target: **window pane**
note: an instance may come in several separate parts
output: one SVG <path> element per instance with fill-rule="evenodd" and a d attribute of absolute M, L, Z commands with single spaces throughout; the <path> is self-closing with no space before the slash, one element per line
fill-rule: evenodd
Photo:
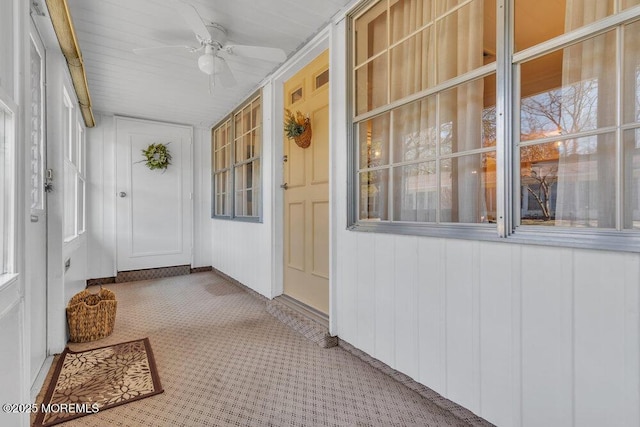
<path fill-rule="evenodd" d="M 245 215 L 244 204 L 244 191 L 236 191 L 235 194 L 235 216 L 243 216 Z"/>
<path fill-rule="evenodd" d="M 245 178 L 246 188 L 252 188 L 253 186 L 253 163 L 249 163 L 245 165 Z"/>
<path fill-rule="evenodd" d="M 387 97 L 387 54 L 383 54 L 370 62 L 357 69 L 356 74 L 356 90 L 357 94 L 356 105 L 356 111 L 358 115 L 384 105 L 388 102 Z"/>
<path fill-rule="evenodd" d="M 234 121 L 235 125 L 234 130 L 234 137 L 237 138 L 243 134 L 242 123 L 242 117 L 241 113 L 237 113 L 234 117 Z"/>
<path fill-rule="evenodd" d="M 9 260 L 12 244 L 12 239 L 10 235 L 14 227 L 11 219 L 13 207 L 12 194 L 12 190 L 14 186 L 12 177 L 13 165 L 12 157 L 13 153 L 13 142 L 9 133 L 11 124 L 10 116 L 3 108 L 2 104 L 0 104 L 0 192 L 0 225 L 1 229 L 0 238 L 0 274 L 11 272 L 10 262 Z"/>
<path fill-rule="evenodd" d="M 256 157 L 260 156 L 260 138 L 261 132 L 260 134 L 260 129 L 258 129 L 252 132 L 252 157 Z"/>
<path fill-rule="evenodd" d="M 468 223 L 478 223 L 495 222 L 496 209 L 495 205 L 496 199 L 495 152 L 491 152 L 442 160 L 440 168 L 441 189 L 440 204 L 440 222 Z"/>
<path fill-rule="evenodd" d="M 437 185 L 436 162 L 432 161 L 394 168 L 394 215 L 393 220 L 398 221 L 436 222 L 437 197 Z"/>
<path fill-rule="evenodd" d="M 394 163 L 428 158 L 436 156 L 436 106 L 435 97 L 431 97 L 424 100 L 412 103 L 397 109 L 393 111 L 393 155 Z"/>
<path fill-rule="evenodd" d="M 261 105 L 259 102 L 255 102 L 252 104 L 251 117 L 251 124 L 252 128 L 254 128 L 258 127 L 261 123 Z"/>
<path fill-rule="evenodd" d="M 82 178 L 78 177 L 78 184 L 77 195 L 78 201 L 77 205 L 78 225 L 78 233 L 81 233 L 85 231 L 85 183 Z"/>
<path fill-rule="evenodd" d="M 484 1 L 475 0 L 438 20 L 436 28 L 436 35 L 438 56 L 436 63 L 437 81 L 442 82 L 471 71 L 484 65 L 486 55 L 491 58 L 491 62 L 495 60 L 496 21 L 495 16 L 495 1 Z"/>
<path fill-rule="evenodd" d="M 236 158 L 236 163 L 250 158 L 252 157 L 252 133 L 246 133 L 243 138 L 244 142 L 244 157 L 242 158 Z"/>
<path fill-rule="evenodd" d="M 244 139 L 241 133 L 239 137 L 236 134 L 236 138 L 234 140 L 235 152 L 234 163 L 244 160 L 244 149 L 243 151 L 244 145 L 243 141 Z"/>
<path fill-rule="evenodd" d="M 433 38 L 431 28 L 429 28 L 404 41 L 391 49 L 391 101 L 397 100 L 430 87 L 434 84 L 434 77 L 432 72 L 434 60 L 434 53 Z"/>
<path fill-rule="evenodd" d="M 369 58 L 387 48 L 387 40 L 386 13 L 387 1 L 382 1 L 368 11 L 356 20 L 355 25 L 355 35 L 356 65 L 363 63 Z"/>
<path fill-rule="evenodd" d="M 526 225 L 550 225 L 568 227 L 592 227 L 611 228 L 615 227 L 615 183 L 616 179 L 615 152 L 615 134 L 604 134 L 535 145 L 521 148 L 521 224 Z"/>
<path fill-rule="evenodd" d="M 366 168 L 389 164 L 389 136 L 390 116 L 388 113 L 363 122 L 359 123 L 360 168 Z"/>
<path fill-rule="evenodd" d="M 64 203 L 63 207 L 64 227 L 64 239 L 69 240 L 76 236 L 76 203 L 77 185 L 76 174 L 74 169 L 70 162 L 64 161 Z"/>
<path fill-rule="evenodd" d="M 259 217 L 260 215 L 261 192 L 260 185 L 260 163 L 259 159 L 252 162 L 252 174 L 253 178 L 252 189 L 253 187 L 252 196 L 252 216 Z"/>
<path fill-rule="evenodd" d="M 394 43 L 419 29 L 431 21 L 431 0 L 400 0 L 393 3 L 390 8 L 391 22 L 390 21 L 391 42 Z"/>
<path fill-rule="evenodd" d="M 329 82 L 329 70 L 327 69 L 315 77 L 315 89 L 317 89 L 321 87 Z"/>
<path fill-rule="evenodd" d="M 214 214 L 225 216 L 259 216 L 259 204 L 260 170 L 258 160 L 248 161 L 257 158 L 260 154 L 262 112 L 261 97 L 258 96 L 252 100 L 243 104 L 228 120 L 213 131 L 216 150 L 214 158 L 215 172 L 224 171 L 214 174 Z"/>
<path fill-rule="evenodd" d="M 441 146 L 440 153 L 445 154 L 466 151 L 480 148 L 495 145 L 495 112 L 493 106 L 495 99 L 495 74 L 486 78 L 473 81 L 454 88 L 441 94 L 439 102 L 440 114 L 440 130 Z"/>
<path fill-rule="evenodd" d="M 44 151 L 44 108 L 45 102 L 43 90 L 44 84 L 43 61 L 33 42 L 30 45 L 31 74 L 30 78 L 31 100 L 31 132 L 29 140 L 30 162 L 30 210 L 43 210 L 45 197 L 44 186 L 44 169 L 46 154 Z M 0 118 L 0 126 L 2 126 L 1 120 Z M 0 114 L 3 114 L 0 109 Z"/>
<path fill-rule="evenodd" d="M 616 87 L 615 72 L 615 32 L 610 32 L 523 64 L 521 71 L 521 140 L 531 140 L 592 130 L 615 124 Z"/>
<path fill-rule="evenodd" d="M 515 0 L 514 18 L 515 22 L 515 49 L 519 51 L 543 42 L 611 15 L 614 11 L 614 0 L 572 0 L 568 1 L 548 0 L 531 1 L 527 0 Z M 637 0 L 630 1 L 637 4 Z"/>
<path fill-rule="evenodd" d="M 246 133 L 250 131 L 252 126 L 251 117 L 251 107 L 250 105 L 246 107 L 245 107 L 242 112 L 243 128 L 243 133 Z M 238 136 L 237 134 L 236 137 Z"/>
<path fill-rule="evenodd" d="M 388 192 L 389 172 L 387 168 L 383 170 L 379 170 L 360 173 L 360 195 L 359 218 L 362 220 L 388 220 Z"/>
<path fill-rule="evenodd" d="M 624 51 L 623 56 L 624 60 L 623 101 L 624 119 L 625 123 L 640 122 L 640 20 L 625 27 L 624 38 Z"/>
<path fill-rule="evenodd" d="M 235 180 L 234 185 L 236 190 L 240 190 L 246 188 L 244 182 L 244 174 L 243 172 L 244 166 L 237 166 L 235 169 Z"/>
<path fill-rule="evenodd" d="M 640 230 L 640 129 L 626 131 L 624 134 L 624 174 L 625 192 L 624 197 L 625 201 L 624 212 L 624 228 L 631 229 Z"/>

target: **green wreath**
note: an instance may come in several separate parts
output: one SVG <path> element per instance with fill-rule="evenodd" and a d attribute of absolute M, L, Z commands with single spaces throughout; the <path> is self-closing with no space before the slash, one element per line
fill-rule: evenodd
<path fill-rule="evenodd" d="M 171 163 L 172 158 L 165 144 L 159 143 L 156 144 L 152 143 L 145 149 L 141 150 L 146 159 L 145 165 L 151 170 L 160 169 L 166 170 Z"/>

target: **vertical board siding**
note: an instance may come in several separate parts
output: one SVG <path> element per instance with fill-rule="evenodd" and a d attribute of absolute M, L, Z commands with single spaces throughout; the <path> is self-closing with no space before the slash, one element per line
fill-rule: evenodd
<path fill-rule="evenodd" d="M 394 323 L 395 331 L 395 368 L 415 379 L 419 378 L 418 329 L 418 263 L 416 262 L 418 253 L 418 237 L 395 236 L 395 250 L 392 258 L 386 262 L 394 262 L 395 274 L 395 299 L 394 303 L 395 317 Z"/>
<path fill-rule="evenodd" d="M 515 398 L 511 391 L 511 350 L 513 346 L 512 339 L 512 287 L 514 282 L 511 268 L 504 265 L 504 260 L 511 260 L 513 247 L 508 245 L 494 244 L 488 244 L 479 251 L 480 277 L 480 293 L 479 297 L 480 315 L 480 368 L 480 411 L 484 416 L 493 420 L 499 425 L 509 425 L 514 417 L 510 409 Z"/>
<path fill-rule="evenodd" d="M 369 354 L 375 353 L 375 269 L 371 268 L 369 260 L 374 259 L 375 249 L 375 234 L 364 234 L 358 241 L 358 249 L 356 254 L 357 270 L 357 280 L 358 306 L 357 310 L 358 314 L 357 319 L 358 323 L 357 327 L 358 331 L 360 349 Z"/>
<path fill-rule="evenodd" d="M 640 255 L 526 245 L 359 233 L 344 231 L 337 233 L 337 277 L 339 336 L 377 358 L 499 426 L 639 425 L 640 383 Z"/>
<path fill-rule="evenodd" d="M 640 425 L 640 258 L 634 254 L 627 254 L 625 258 L 625 263 L 622 275 L 625 288 L 624 304 L 622 308 L 625 314 L 625 363 L 624 415 L 624 425 L 636 426 Z"/>
<path fill-rule="evenodd" d="M 542 247 L 527 247 L 522 249 L 522 312 L 523 426 L 566 426 L 572 424 L 573 405 L 572 386 L 572 337 L 573 329 L 572 314 L 573 310 L 572 253 L 567 249 L 550 250 Z"/>
<path fill-rule="evenodd" d="M 226 220 L 212 220 L 212 266 L 264 296 L 271 298 L 271 258 L 263 255 L 271 250 L 271 242 L 269 228 L 263 224 L 257 223 L 248 223 Z"/>
<path fill-rule="evenodd" d="M 624 425 L 624 390 L 625 370 L 624 349 L 625 319 L 624 307 L 625 283 L 611 279 L 624 269 L 625 258 L 616 255 L 591 252 L 576 258 L 573 266 L 575 282 L 574 289 L 575 301 L 574 320 L 575 325 L 574 348 L 575 425 L 583 426 Z M 608 402 L 607 406 L 594 406 L 592 402 Z"/>
<path fill-rule="evenodd" d="M 445 370 L 443 354 L 444 326 L 444 312 L 442 302 L 443 296 L 445 292 L 443 270 L 440 260 L 444 241 L 439 239 L 420 239 L 418 245 L 418 290 L 418 343 L 420 382 L 424 384 L 430 384 L 431 388 L 442 394 L 446 394 L 445 379 L 442 374 Z"/>
<path fill-rule="evenodd" d="M 477 406 L 477 398 L 473 382 L 475 361 L 473 359 L 474 352 L 473 343 L 473 330 L 477 320 L 473 318 L 473 281 L 479 272 L 473 270 L 475 251 L 472 242 L 460 240 L 450 240 L 446 242 L 444 265 L 446 269 L 446 350 L 447 364 L 446 368 L 447 384 L 447 392 L 451 399 L 472 410 Z"/>
<path fill-rule="evenodd" d="M 338 245 L 340 249 L 340 253 L 338 257 L 339 264 L 342 265 L 342 275 L 339 276 L 337 285 L 341 292 L 341 297 L 339 301 L 339 335 L 343 337 L 350 343 L 360 348 L 360 341 L 358 331 L 358 309 L 357 266 L 354 261 L 354 256 L 358 247 L 356 237 L 344 231 L 349 237 L 344 239 L 343 243 Z"/>
<path fill-rule="evenodd" d="M 375 279 L 375 291 L 374 300 L 375 316 L 374 320 L 375 326 L 375 348 L 372 354 L 376 354 L 378 359 L 391 366 L 395 366 L 395 330 L 394 311 L 395 300 L 394 293 L 395 271 L 394 265 L 391 262 L 395 252 L 395 238 L 391 235 L 382 235 L 380 234 L 375 236 L 375 249 L 374 258 L 368 261 L 374 263 L 373 268 Z M 386 260 L 386 262 L 379 262 L 382 260 Z"/>

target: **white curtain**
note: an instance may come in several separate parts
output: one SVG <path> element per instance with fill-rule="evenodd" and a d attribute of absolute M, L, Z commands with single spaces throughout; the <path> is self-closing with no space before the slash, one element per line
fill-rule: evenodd
<path fill-rule="evenodd" d="M 555 222 L 557 226 L 591 227 L 610 228 L 615 227 L 615 141 L 611 134 L 562 141 L 559 147 L 558 177 Z M 563 57 L 561 121 L 563 125 L 562 134 L 568 134 L 613 125 L 616 106 L 615 73 L 615 36 L 609 33 L 585 41 L 565 49 Z M 611 13 L 610 0 L 566 0 L 565 31 L 570 31 L 607 16 Z"/>
<path fill-rule="evenodd" d="M 444 19 L 438 27 L 437 39 L 438 43 L 437 77 L 440 82 L 472 70 L 483 65 L 483 31 L 484 5 L 482 0 L 476 0 L 461 8 L 454 14 Z M 442 126 L 446 127 L 450 125 L 450 147 L 446 146 L 449 141 L 444 141 L 443 149 L 459 152 L 479 148 L 481 143 L 482 116 L 484 91 L 483 80 L 478 80 L 459 87 L 452 92 L 442 94 L 440 98 L 440 133 L 444 136 Z M 481 155 L 459 157 L 442 163 L 444 167 L 450 166 L 450 194 L 445 194 L 446 199 L 442 200 L 443 208 L 441 221 L 448 222 L 474 223 L 482 221 L 486 210 L 482 188 L 482 166 Z M 450 7 L 457 5 L 458 1 L 445 1 L 443 6 Z M 443 192 L 448 176 L 442 175 Z M 449 206 L 450 211 L 445 210 Z"/>
<path fill-rule="evenodd" d="M 391 49 L 390 57 L 391 81 L 390 89 L 391 101 L 397 100 L 433 85 L 432 59 L 433 55 L 433 37 L 432 26 L 427 28 Z M 393 114 L 393 162 L 412 161 L 435 155 L 435 124 L 436 110 L 435 103 L 432 99 L 413 103 L 395 110 Z M 435 222 L 436 199 L 432 196 L 435 192 L 435 164 L 422 162 L 415 165 L 395 168 L 393 172 L 394 187 L 393 204 L 394 220 Z M 431 4 L 420 0 L 403 0 L 391 5 L 390 28 L 391 41 L 393 44 L 429 21 Z"/>

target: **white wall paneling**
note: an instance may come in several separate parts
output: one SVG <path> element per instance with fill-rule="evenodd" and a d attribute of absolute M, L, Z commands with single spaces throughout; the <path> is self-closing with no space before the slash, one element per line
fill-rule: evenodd
<path fill-rule="evenodd" d="M 339 280 L 339 336 L 386 363 L 500 426 L 638 425 L 639 349 L 638 319 L 640 276 L 640 256 L 632 254 L 400 236 L 375 235 L 343 231 L 338 236 Z M 375 325 L 372 344 L 370 324 Z"/>
<path fill-rule="evenodd" d="M 87 189 L 87 219 L 88 241 L 88 259 L 87 272 L 88 278 L 98 278 L 115 276 L 116 272 L 115 207 L 115 196 L 116 192 L 115 181 L 115 129 L 114 116 L 95 112 L 96 127 L 87 130 Z"/>
<path fill-rule="evenodd" d="M 28 380 L 25 371 L 29 359 L 25 351 L 24 316 L 24 300 L 21 294 L 21 285 L 20 281 L 15 281 L 0 288 L 0 340 L 3 344 L 0 353 L 0 371 L 2 375 L 2 387 L 0 387 L 0 403 L 20 403 L 27 402 L 28 392 Z M 26 426 L 24 414 L 16 413 L 8 413 L 3 410 L 0 414 L 0 424 L 8 426 Z"/>
<path fill-rule="evenodd" d="M 88 241 L 89 253 L 87 278 L 113 277 L 117 272 L 115 257 L 116 250 L 115 233 L 116 228 L 115 213 L 116 190 L 115 169 L 115 120 L 112 114 L 96 113 L 96 127 L 87 131 L 87 148 L 89 164 L 88 175 L 88 187 L 92 189 L 91 194 L 87 194 L 88 212 Z M 206 128 L 195 128 L 193 134 L 193 191 L 194 195 L 193 244 L 193 255 L 191 262 L 193 267 L 212 266 L 211 221 L 210 217 L 211 205 L 211 197 L 210 130 Z"/>
<path fill-rule="evenodd" d="M 192 263 L 192 267 L 203 267 L 211 265 L 211 221 L 210 219 L 211 207 L 211 137 L 210 128 L 194 128 L 194 151 L 193 149 L 194 160 L 193 164 L 194 168 L 194 249 Z"/>

